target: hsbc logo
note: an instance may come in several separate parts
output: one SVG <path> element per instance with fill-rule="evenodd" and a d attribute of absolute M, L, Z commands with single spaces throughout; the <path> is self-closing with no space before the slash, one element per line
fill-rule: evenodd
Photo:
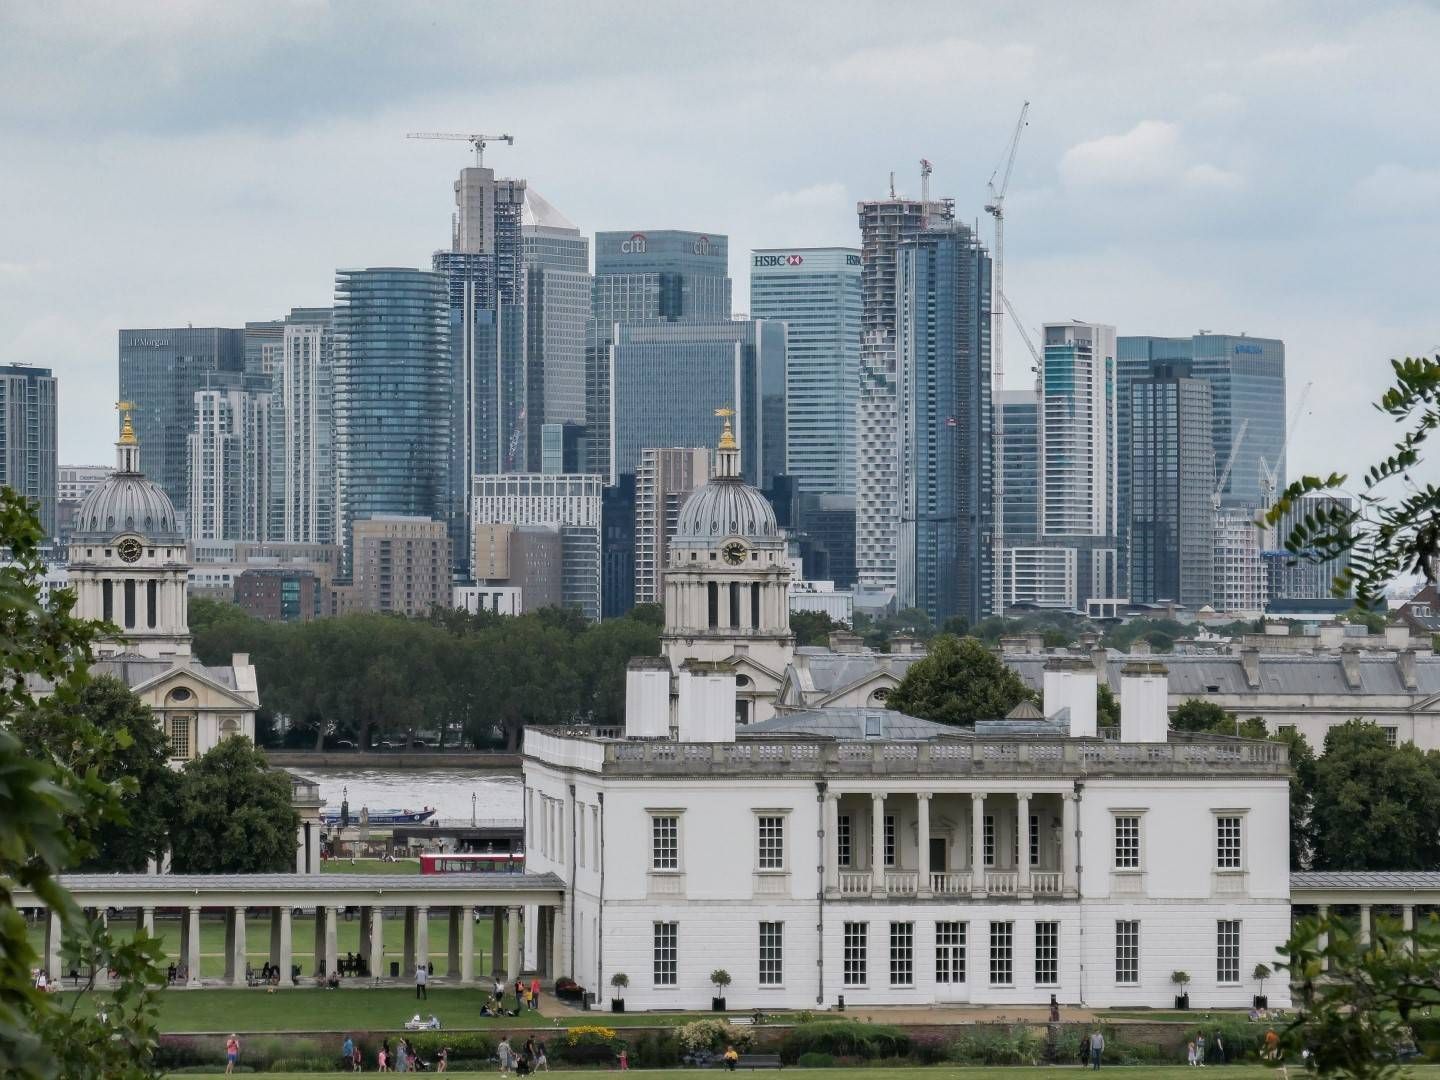
<path fill-rule="evenodd" d="M 646 236 L 642 233 L 636 233 L 620 243 L 619 249 L 622 254 L 642 254 L 646 252 Z"/>
<path fill-rule="evenodd" d="M 797 254 L 794 254 L 786 256 L 786 265 L 797 266 L 803 264 L 803 256 Z"/>
<path fill-rule="evenodd" d="M 786 255 L 753 255 L 753 267 L 801 266 L 804 261 L 804 256 L 797 254 L 790 254 Z"/>

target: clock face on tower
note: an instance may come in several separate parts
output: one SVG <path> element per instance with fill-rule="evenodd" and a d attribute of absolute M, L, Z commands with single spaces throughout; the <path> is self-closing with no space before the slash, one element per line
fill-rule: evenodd
<path fill-rule="evenodd" d="M 747 547 L 742 541 L 732 541 L 725 544 L 721 550 L 722 556 L 726 562 L 732 565 L 740 565 L 747 559 Z"/>
<path fill-rule="evenodd" d="M 116 549 L 121 560 L 127 563 L 136 563 L 142 555 L 142 546 L 139 540 L 133 537 L 125 537 L 118 542 Z"/>

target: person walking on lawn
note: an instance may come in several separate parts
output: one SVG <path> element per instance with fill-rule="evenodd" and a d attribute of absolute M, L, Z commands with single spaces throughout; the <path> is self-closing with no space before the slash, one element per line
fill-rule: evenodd
<path fill-rule="evenodd" d="M 428 970 L 424 964 L 418 964 L 415 973 L 416 995 L 416 999 L 424 999 L 428 1000 L 428 992 L 427 988 L 428 978 Z"/>
<path fill-rule="evenodd" d="M 500 1074 L 503 1077 L 508 1075 L 512 1065 L 514 1053 L 507 1034 L 503 1036 L 497 1048 L 497 1056 Z"/>
<path fill-rule="evenodd" d="M 1090 1046 L 1091 1068 L 1095 1070 L 1100 1070 L 1105 1041 L 1102 1034 L 1097 1028 L 1089 1039 Z"/>
<path fill-rule="evenodd" d="M 236 1064 L 240 1050 L 240 1045 L 237 1034 L 232 1033 L 227 1040 L 225 1048 L 226 1056 L 225 1076 L 233 1074 L 235 1064 Z"/>
<path fill-rule="evenodd" d="M 531 1000 L 530 1004 L 532 1010 L 538 1011 L 540 1006 L 541 984 L 538 975 L 533 978 L 530 986 L 531 996 Z"/>
<path fill-rule="evenodd" d="M 523 1007 L 524 985 L 523 981 L 518 977 L 513 987 L 515 998 L 515 1009 L 518 1014 Z"/>

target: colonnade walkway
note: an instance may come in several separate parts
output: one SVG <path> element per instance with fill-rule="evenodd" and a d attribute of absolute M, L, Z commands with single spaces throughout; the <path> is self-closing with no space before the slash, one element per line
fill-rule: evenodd
<path fill-rule="evenodd" d="M 222 914 L 225 946 L 224 985 L 246 986 L 248 951 L 247 916 L 269 913 L 269 964 L 280 973 L 294 972 L 293 925 L 295 912 L 314 912 L 314 975 L 339 972 L 338 923 L 347 912 L 359 915 L 359 958 L 367 979 L 412 981 L 419 958 L 431 957 L 430 926 L 437 913 L 446 933 L 445 961 L 434 973 L 439 984 L 466 985 L 497 974 L 512 982 L 526 969 L 553 980 L 557 960 L 569 954 L 564 885 L 554 874 L 474 873 L 446 875 L 182 874 L 67 874 L 59 879 L 78 905 L 102 916 L 115 911 L 131 913 L 137 927 L 154 933 L 157 913 L 177 913 L 180 921 L 179 985 L 201 987 L 201 918 L 207 912 Z M 491 957 L 504 959 L 503 969 L 476 973 L 474 933 L 477 911 L 491 914 Z M 59 916 L 44 912 L 45 964 L 52 977 L 63 975 Z M 385 920 L 397 919 L 404 928 L 399 954 L 384 950 Z M 34 894 L 17 888 L 14 902 L 21 908 L 45 908 Z M 278 980 L 281 986 L 297 985 L 288 975 Z"/>

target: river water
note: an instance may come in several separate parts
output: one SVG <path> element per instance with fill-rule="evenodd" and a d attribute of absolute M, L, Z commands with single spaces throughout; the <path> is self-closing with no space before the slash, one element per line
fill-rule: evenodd
<path fill-rule="evenodd" d="M 343 793 L 347 793 L 352 817 L 357 817 L 362 806 L 374 809 L 419 809 L 426 806 L 435 807 L 439 818 L 470 819 L 473 793 L 475 815 L 479 821 L 502 819 L 519 820 L 523 814 L 523 783 L 518 777 L 497 777 L 493 772 L 471 771 L 462 767 L 437 769 L 306 767 L 303 774 L 316 780 L 327 807 L 338 811 Z"/>

